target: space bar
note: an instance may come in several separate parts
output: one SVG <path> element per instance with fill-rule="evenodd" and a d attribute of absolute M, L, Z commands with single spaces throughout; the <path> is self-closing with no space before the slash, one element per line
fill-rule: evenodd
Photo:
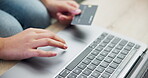
<path fill-rule="evenodd" d="M 92 51 L 92 48 L 88 47 L 83 51 L 83 52 L 70 63 L 70 64 L 65 68 L 71 71 L 73 69 L 74 69 L 77 64 L 79 64 L 79 62 L 81 62 L 85 57 L 86 56 Z"/>

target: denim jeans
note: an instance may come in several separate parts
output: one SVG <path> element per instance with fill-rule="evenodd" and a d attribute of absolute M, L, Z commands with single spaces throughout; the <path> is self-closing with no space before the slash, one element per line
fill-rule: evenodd
<path fill-rule="evenodd" d="M 22 29 L 31 28 L 29 27 L 34 28 L 45 28 L 51 24 L 50 21 L 50 17 L 48 12 L 46 8 L 40 1 L 41 0 L 0 0 L 0 37 L 8 37 L 16 34 L 22 31 L 24 30 Z"/>

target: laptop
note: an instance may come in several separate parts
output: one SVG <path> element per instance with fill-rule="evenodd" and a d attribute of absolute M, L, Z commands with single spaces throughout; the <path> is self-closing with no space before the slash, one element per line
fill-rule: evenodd
<path fill-rule="evenodd" d="M 58 55 L 54 57 L 36 57 L 24 60 L 23 60 L 17 64 L 1 76 L 0 77 L 1 78 L 142 78 L 147 76 L 145 73 L 147 72 L 148 66 L 148 56 L 147 45 L 143 43 L 114 32 L 111 31 L 101 27 L 97 26 L 89 25 L 91 26 L 83 26 L 76 25 L 72 26 L 69 26 L 65 29 L 59 32 L 57 35 L 64 39 L 69 47 L 67 50 L 65 50 L 49 46 L 37 48 L 39 49 L 47 51 L 54 51 L 58 53 Z"/>
<path fill-rule="evenodd" d="M 98 26 L 70 26 L 58 33 L 59 36 L 66 40 L 69 47 L 67 50 L 63 50 L 58 48 L 52 47 L 46 46 L 48 47 L 42 47 L 38 49 L 47 50 L 51 50 L 56 52 L 59 53 L 58 56 L 54 57 L 36 57 L 21 61 L 1 76 L 0 77 L 1 78 L 141 78 L 147 70 L 148 66 L 148 61 L 147 63 L 148 58 L 147 45 L 133 39 L 121 35 L 105 29 Z"/>

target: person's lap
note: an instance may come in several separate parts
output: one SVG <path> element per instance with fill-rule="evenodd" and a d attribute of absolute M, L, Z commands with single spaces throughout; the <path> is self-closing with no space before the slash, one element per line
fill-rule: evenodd
<path fill-rule="evenodd" d="M 0 0 L 0 18 L 1 16 L 0 21 L 0 37 L 7 37 L 15 34 L 22 31 L 22 26 L 23 28 L 23 29 L 30 28 L 28 27 L 37 28 L 45 28 L 50 25 L 50 18 L 47 10 L 42 3 L 38 0 Z"/>
<path fill-rule="evenodd" d="M 21 32 L 23 30 L 20 24 L 14 17 L 7 13 L 1 10 L 0 11 L 0 37 L 8 37 L 16 34 L 17 33 Z"/>

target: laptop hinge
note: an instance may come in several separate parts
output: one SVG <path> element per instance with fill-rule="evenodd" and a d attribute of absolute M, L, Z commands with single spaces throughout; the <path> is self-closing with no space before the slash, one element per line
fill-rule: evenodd
<path fill-rule="evenodd" d="M 144 58 L 143 58 L 147 53 L 148 55 L 148 50 L 147 49 L 140 55 L 142 56 L 139 56 L 135 63 L 134 63 L 132 68 L 130 70 L 125 77 L 126 78 L 131 78 L 131 77 L 137 68 Z M 135 73 L 136 77 L 137 78 L 142 78 L 142 77 L 147 70 L 148 64 L 148 58 L 145 63 L 142 65 L 146 67 L 142 67 L 140 70 L 140 73 L 139 71 L 136 75 Z"/>

